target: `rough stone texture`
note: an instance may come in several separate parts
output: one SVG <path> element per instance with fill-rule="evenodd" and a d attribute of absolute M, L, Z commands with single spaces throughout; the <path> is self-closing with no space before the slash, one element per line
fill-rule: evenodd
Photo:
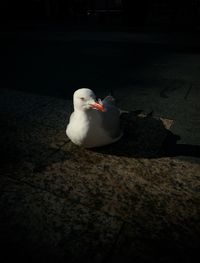
<path fill-rule="evenodd" d="M 21 92 L 1 90 L 3 95 L 1 98 L 1 103 L 2 110 L 0 115 L 1 119 L 0 127 L 1 129 L 1 135 L 0 139 L 1 145 L 1 153 L 3 162 L 2 166 L 4 166 L 6 171 L 9 172 L 20 175 L 19 168 L 27 169 L 27 167 L 33 169 L 60 148 L 68 140 L 66 136 L 65 129 L 71 106 L 71 104 L 64 101 L 37 95 L 28 95 Z"/>
<path fill-rule="evenodd" d="M 166 220 L 171 221 L 171 212 L 173 215 L 173 220 L 178 224 L 181 219 L 187 218 L 193 214 L 198 217 L 198 213 L 196 203 L 199 197 L 198 191 L 200 190 L 199 177 L 200 164 L 188 161 L 178 160 L 175 158 L 154 158 L 150 159 L 142 158 L 137 159 L 124 156 L 118 156 L 86 150 L 81 150 L 70 143 L 63 147 L 63 158 L 54 156 L 54 162 L 47 163 L 45 167 L 40 167 L 41 170 L 28 176 L 24 176 L 21 180 L 28 183 L 36 186 L 40 189 L 44 189 L 63 197 L 67 197 L 75 201 L 90 207 L 99 207 L 109 214 L 119 216 L 121 219 L 130 221 L 143 218 L 150 216 L 154 220 L 156 225 L 163 223 L 159 218 L 161 213 Z M 172 213 L 171 209 L 175 209 Z"/>
<path fill-rule="evenodd" d="M 66 127 L 66 123 L 68 123 L 68 120 L 69 114 L 72 110 L 72 103 L 73 102 L 64 100 L 58 99 L 51 99 L 48 104 L 47 104 L 35 111 L 31 114 L 31 121 L 34 122 L 39 123 L 54 129 L 59 129 L 64 130 Z"/>
<path fill-rule="evenodd" d="M 61 262 L 67 261 L 72 262 L 78 262 L 84 260 L 87 262 L 100 262 L 108 253 L 122 224 L 121 221 L 113 217 L 109 217 L 95 209 L 90 209 L 76 202 L 72 202 L 67 198 L 61 198 L 49 192 L 22 182 L 16 181 L 12 179 L 7 179 L 1 192 L 1 198 L 0 205 L 1 213 L 0 218 L 3 223 L 3 229 L 1 228 L 1 248 L 9 247 L 11 252 L 16 254 L 20 259 L 27 260 L 31 258 L 32 262 L 40 262 L 44 260 Z"/>
<path fill-rule="evenodd" d="M 199 249 L 200 228 L 199 224 L 200 182 L 200 166 L 198 141 L 195 152 L 191 145 L 185 145 L 177 144 L 179 137 L 172 133 L 174 119 L 169 117 L 152 113 L 146 108 L 144 112 L 136 111 L 122 115 L 122 124 L 124 128 L 124 137 L 118 142 L 112 145 L 95 149 L 84 149 L 73 145 L 65 135 L 65 129 L 71 110 L 71 102 L 62 100 L 38 96 L 36 100 L 29 94 L 10 91 L 12 98 L 10 102 L 8 91 L 4 91 L 8 100 L 1 99 L 2 110 L 1 115 L 1 151 L 3 155 L 1 167 L 0 188 L 0 247 L 5 251 L 9 247 L 10 253 L 0 253 L 10 259 L 13 254 L 18 259 L 34 262 L 84 262 L 123 262 L 196 262 L 194 257 Z M 8 103 L 13 104 L 21 97 L 27 102 L 20 104 L 18 112 L 16 105 L 10 108 Z M 180 124 L 183 119 L 179 111 L 177 118 Z M 198 104 L 196 109 L 190 109 L 193 115 L 198 108 Z M 195 125 L 191 120 L 190 125 Z M 31 114 L 27 108 L 31 108 Z M 30 107 L 28 102 L 30 98 Z"/>

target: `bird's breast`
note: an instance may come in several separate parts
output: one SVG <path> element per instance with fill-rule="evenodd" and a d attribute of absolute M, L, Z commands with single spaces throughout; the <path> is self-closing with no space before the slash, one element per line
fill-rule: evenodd
<path fill-rule="evenodd" d="M 71 141 L 76 144 L 87 148 L 95 147 L 105 145 L 111 142 L 112 140 L 105 130 L 103 129 L 102 128 L 102 116 L 96 111 L 94 110 L 87 115 L 81 115 L 83 116 L 77 115 L 73 116 L 72 121 L 70 118 L 70 122 L 67 128 L 66 132 Z"/>

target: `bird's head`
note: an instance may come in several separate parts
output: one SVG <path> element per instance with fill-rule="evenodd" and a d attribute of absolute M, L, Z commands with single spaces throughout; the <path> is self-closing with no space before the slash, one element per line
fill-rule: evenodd
<path fill-rule="evenodd" d="M 85 88 L 82 88 L 75 91 L 73 97 L 74 109 L 77 110 L 82 111 L 86 111 L 90 109 L 95 109 L 104 112 L 105 110 L 103 103 L 99 99 L 97 102 L 96 97 L 93 91 L 89 89 Z"/>

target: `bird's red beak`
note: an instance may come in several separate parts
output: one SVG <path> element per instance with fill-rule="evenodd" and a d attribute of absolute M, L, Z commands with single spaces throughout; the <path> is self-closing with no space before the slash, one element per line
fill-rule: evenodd
<path fill-rule="evenodd" d="M 96 109 L 102 112 L 105 112 L 105 108 L 103 104 L 97 102 L 93 102 L 95 103 L 90 104 L 93 109 Z"/>

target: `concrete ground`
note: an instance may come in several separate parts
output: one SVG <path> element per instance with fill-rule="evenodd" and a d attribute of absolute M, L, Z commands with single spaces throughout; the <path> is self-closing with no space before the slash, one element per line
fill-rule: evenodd
<path fill-rule="evenodd" d="M 32 262 L 119 262 L 196 262 L 199 256 L 200 240 L 200 122 L 200 79 L 199 75 L 200 57 L 197 42 L 193 44 L 186 38 L 182 46 L 183 37 L 169 40 L 169 36 L 122 33 L 115 33 L 116 37 L 101 33 L 95 35 L 88 32 L 81 36 L 76 32 L 69 34 L 62 32 L 62 39 L 56 36 L 61 33 L 51 31 L 50 38 L 38 39 L 45 34 L 36 32 L 36 36 L 26 32 L 16 38 L 17 43 L 13 43 L 12 31 L 1 44 L 1 67 L 4 74 L 1 79 L 0 100 L 1 157 L 0 198 L 0 243 L 2 262 L 8 262 L 12 257 Z M 134 111 L 131 115 L 123 119 L 125 135 L 118 143 L 102 148 L 90 150 L 80 148 L 72 144 L 65 135 L 65 130 L 72 107 L 71 97 L 73 90 L 83 85 L 91 88 L 101 97 L 112 89 L 121 108 Z"/>

